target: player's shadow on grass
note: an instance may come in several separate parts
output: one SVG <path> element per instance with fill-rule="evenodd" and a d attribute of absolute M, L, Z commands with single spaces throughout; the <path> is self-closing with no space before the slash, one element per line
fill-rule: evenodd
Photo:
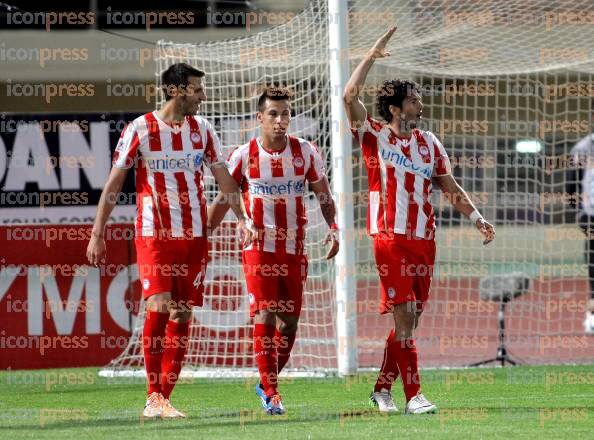
<path fill-rule="evenodd" d="M 130 427 L 134 426 L 151 428 L 176 429 L 210 428 L 236 426 L 240 428 L 248 426 L 267 425 L 275 423 L 332 422 L 347 424 L 358 420 L 373 421 L 384 421 L 388 418 L 396 418 L 405 415 L 401 412 L 391 415 L 379 413 L 377 409 L 355 408 L 343 411 L 336 411 L 322 412 L 314 408 L 310 414 L 303 414 L 302 409 L 286 416 L 269 416 L 261 410 L 249 410 L 212 413 L 205 416 L 200 414 L 200 410 L 195 414 L 190 412 L 187 419 L 166 420 L 142 418 L 140 413 L 136 416 L 125 416 L 117 418 L 98 418 L 86 421 L 71 421 L 49 422 L 42 427 L 39 422 L 32 424 L 22 424 L 11 426 L 0 426 L 0 431 L 4 430 L 25 431 L 30 430 L 51 431 L 85 427 L 89 428 Z M 531 417 L 547 407 L 509 407 L 481 406 L 487 413 L 503 415 L 510 413 L 514 418 Z M 564 410 L 587 410 L 589 414 L 594 413 L 594 406 L 563 407 Z M 441 411 L 454 410 L 476 410 L 476 407 L 444 407 Z M 415 416 L 417 418 L 430 420 L 434 417 L 439 417 L 439 413 L 435 415 Z"/>
<path fill-rule="evenodd" d="M 309 414 L 303 414 L 302 410 L 286 416 L 271 416 L 266 414 L 260 409 L 239 411 L 223 411 L 219 413 L 212 413 L 205 416 L 200 414 L 200 409 L 195 414 L 189 413 L 187 419 L 167 420 L 142 418 L 141 415 L 103 418 L 94 418 L 90 415 L 91 420 L 67 421 L 47 421 L 42 428 L 40 422 L 1 427 L 8 430 L 23 431 L 37 430 L 44 431 L 62 430 L 70 428 L 77 429 L 84 427 L 88 428 L 131 427 L 131 426 L 155 428 L 161 426 L 165 429 L 211 428 L 235 426 L 240 428 L 245 426 L 266 425 L 273 423 L 299 423 L 316 421 L 321 422 L 333 422 L 350 421 L 364 416 L 366 420 L 385 419 L 385 416 L 379 415 L 379 413 L 371 414 L 365 409 L 345 412 L 329 412 L 313 411 Z"/>
<path fill-rule="evenodd" d="M 69 394 L 79 395 L 82 391 L 84 394 L 105 393 L 105 388 L 98 387 L 94 388 L 88 388 L 83 385 L 79 387 L 73 386 L 64 389 L 62 385 L 52 386 L 49 390 L 45 388 L 45 385 L 41 385 L 43 388 L 27 390 L 27 395 L 43 395 L 47 397 L 48 395 Z M 128 386 L 118 386 L 118 388 L 113 388 L 113 395 L 117 395 L 118 391 L 125 394 L 131 391 L 136 391 L 137 389 L 133 384 Z"/>

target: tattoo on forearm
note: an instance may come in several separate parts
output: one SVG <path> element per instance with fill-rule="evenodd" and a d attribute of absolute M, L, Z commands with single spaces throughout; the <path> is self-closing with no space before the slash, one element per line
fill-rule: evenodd
<path fill-rule="evenodd" d="M 322 214 L 325 220 L 329 226 L 335 222 L 335 218 L 336 212 L 334 202 L 330 197 L 329 200 L 324 201 L 320 200 L 320 206 Z"/>

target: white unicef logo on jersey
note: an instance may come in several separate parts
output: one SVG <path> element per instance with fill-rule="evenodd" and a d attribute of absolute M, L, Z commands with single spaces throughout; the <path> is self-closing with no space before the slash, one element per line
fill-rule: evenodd
<path fill-rule="evenodd" d="M 195 132 L 193 132 L 190 134 L 190 138 L 193 143 L 199 143 L 199 142 L 201 139 L 199 133 Z"/>
<path fill-rule="evenodd" d="M 394 288 L 390 287 L 389 289 L 388 287 L 388 295 L 390 299 L 394 298 L 395 294 L 396 293 Z"/>
<path fill-rule="evenodd" d="M 150 286 L 150 281 L 148 279 L 144 279 L 143 282 L 143 288 L 146 290 L 148 290 Z"/>
<path fill-rule="evenodd" d="M 250 305 L 253 305 L 255 302 L 255 297 L 253 293 L 249 293 L 248 296 Z"/>
<path fill-rule="evenodd" d="M 425 156 L 429 154 L 429 150 L 427 146 L 426 145 L 422 145 L 420 146 L 419 147 L 419 151 L 421 155 Z"/>
<path fill-rule="evenodd" d="M 300 168 L 304 166 L 304 162 L 303 158 L 299 157 L 295 157 L 293 160 L 293 163 L 295 167 Z"/>

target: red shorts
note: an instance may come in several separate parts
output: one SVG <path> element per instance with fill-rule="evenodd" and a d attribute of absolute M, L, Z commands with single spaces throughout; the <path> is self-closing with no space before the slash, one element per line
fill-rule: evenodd
<path fill-rule="evenodd" d="M 174 301 L 180 302 L 187 307 L 202 306 L 203 302 L 204 280 L 206 274 L 208 250 L 208 243 L 205 237 L 196 237 L 191 239 L 176 239 L 158 240 L 150 238 L 137 238 L 135 242 L 137 254 L 137 262 L 140 281 L 142 286 L 143 296 L 145 300 L 152 295 L 160 293 L 170 292 Z"/>
<path fill-rule="evenodd" d="M 248 250 L 243 252 L 243 267 L 248 291 L 250 307 L 250 316 L 254 316 L 258 310 L 268 310 L 274 312 L 278 312 L 293 316 L 300 316 L 304 286 L 307 277 L 308 261 L 306 256 L 289 254 L 279 255 L 275 253 L 255 250 Z"/>
<path fill-rule="evenodd" d="M 376 264 L 379 273 L 381 286 L 381 295 L 380 314 L 391 312 L 394 305 L 409 302 L 416 302 L 416 310 L 421 312 L 428 298 L 433 272 L 436 249 L 434 240 L 412 239 L 403 234 L 379 234 L 374 237 L 374 249 Z"/>

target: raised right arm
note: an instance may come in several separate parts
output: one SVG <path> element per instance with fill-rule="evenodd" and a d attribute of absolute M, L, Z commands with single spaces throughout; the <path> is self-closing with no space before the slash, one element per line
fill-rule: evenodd
<path fill-rule="evenodd" d="M 381 37 L 376 42 L 353 72 L 345 87 L 343 98 L 348 119 L 351 128 L 358 128 L 364 123 L 367 116 L 367 112 L 364 105 L 359 96 L 364 85 L 370 69 L 376 58 L 382 58 L 391 55 L 385 49 L 386 45 L 393 34 L 396 30 L 396 27 L 392 27 Z"/>

